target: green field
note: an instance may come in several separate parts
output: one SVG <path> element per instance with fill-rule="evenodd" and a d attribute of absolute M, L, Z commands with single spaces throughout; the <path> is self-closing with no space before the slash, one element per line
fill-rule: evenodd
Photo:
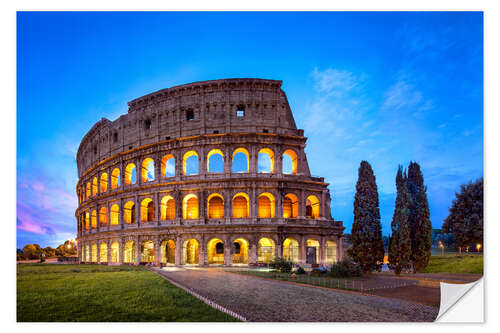
<path fill-rule="evenodd" d="M 91 322 L 114 321 L 124 322 L 147 321 L 235 321 L 237 320 L 207 305 L 181 289 L 174 286 L 164 279 L 142 267 L 125 266 L 72 265 L 50 264 L 17 264 L 17 322 L 63 322 L 74 321 Z"/>
<path fill-rule="evenodd" d="M 469 254 L 467 255 L 458 256 L 456 255 L 446 255 L 444 256 L 432 255 L 429 264 L 422 273 L 462 273 L 479 274 L 483 274 L 483 255 L 479 254 Z"/>

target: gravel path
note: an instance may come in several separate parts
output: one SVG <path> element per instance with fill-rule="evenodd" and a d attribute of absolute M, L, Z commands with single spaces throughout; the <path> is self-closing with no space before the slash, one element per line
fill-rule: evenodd
<path fill-rule="evenodd" d="M 373 322 L 377 321 L 400 322 L 433 322 L 438 313 L 438 308 L 387 298 L 350 293 L 311 287 L 230 273 L 217 269 L 195 269 L 171 268 L 158 271 L 163 275 L 209 299 L 245 317 L 250 321 L 262 321 L 266 322 L 279 321 L 320 322 Z"/>

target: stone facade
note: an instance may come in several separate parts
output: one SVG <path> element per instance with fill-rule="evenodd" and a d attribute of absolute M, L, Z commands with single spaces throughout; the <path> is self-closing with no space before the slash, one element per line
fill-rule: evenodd
<path fill-rule="evenodd" d="M 323 177 L 311 177 L 304 149 L 306 139 L 296 125 L 285 94 L 281 89 L 281 81 L 257 79 L 227 79 L 192 83 L 158 91 L 129 102 L 129 112 L 113 121 L 104 118 L 95 124 L 82 140 L 77 155 L 79 179 L 76 189 L 80 204 L 75 213 L 78 225 L 78 253 L 80 261 L 114 264 L 149 262 L 156 264 L 234 264 L 255 265 L 283 256 L 300 264 L 326 265 L 342 258 L 342 238 L 344 228 L 341 221 L 334 221 L 330 212 L 330 194 Z M 219 172 L 212 172 L 209 162 L 213 155 L 220 155 L 224 165 Z M 237 153 L 248 163 L 246 170 L 236 172 L 232 167 Z M 268 172 L 259 172 L 262 154 L 267 154 Z M 193 156 L 197 163 L 197 173 L 189 174 L 187 166 Z M 284 155 L 291 161 L 287 174 L 283 168 Z"/>

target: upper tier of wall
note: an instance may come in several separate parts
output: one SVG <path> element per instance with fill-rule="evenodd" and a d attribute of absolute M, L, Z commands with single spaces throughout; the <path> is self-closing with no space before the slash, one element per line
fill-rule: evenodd
<path fill-rule="evenodd" d="M 81 141 L 77 154 L 77 161 L 79 178 L 88 169 L 100 161 L 116 154 L 140 146 L 171 139 L 205 134 L 222 133 L 267 133 L 282 134 L 303 137 L 303 130 L 297 129 L 286 95 L 281 89 L 282 81 L 259 79 L 224 79 L 196 82 L 161 90 L 133 100 L 128 103 L 129 107 L 128 113 L 113 121 L 103 118 L 94 125 Z"/>

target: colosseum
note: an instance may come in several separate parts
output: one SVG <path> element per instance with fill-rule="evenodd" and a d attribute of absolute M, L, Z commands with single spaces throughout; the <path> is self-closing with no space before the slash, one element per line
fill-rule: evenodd
<path fill-rule="evenodd" d="M 327 266 L 342 258 L 342 238 L 344 228 L 341 221 L 333 221 L 330 208 L 331 196 L 324 178 L 311 175 L 304 149 L 306 141 L 303 130 L 297 128 L 281 81 L 261 79 L 224 79 L 186 84 L 161 90 L 128 102 L 128 112 L 112 122 L 104 117 L 94 125 L 81 141 L 77 154 L 78 182 L 75 188 L 80 202 L 75 214 L 78 226 L 77 239 L 79 261 L 83 263 L 174 265 L 243 265 L 254 266 L 265 265 L 277 258 L 284 258 L 307 267 Z"/>

